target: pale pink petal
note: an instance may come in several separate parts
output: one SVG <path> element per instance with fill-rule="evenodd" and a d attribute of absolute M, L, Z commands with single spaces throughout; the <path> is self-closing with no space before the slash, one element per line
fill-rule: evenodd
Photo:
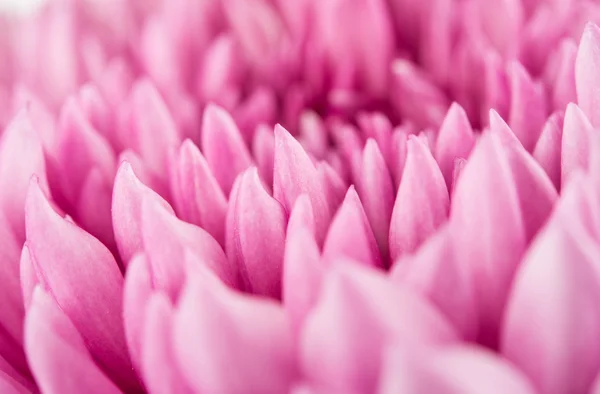
<path fill-rule="evenodd" d="M 472 149 L 475 139 L 469 120 L 465 111 L 459 104 L 453 103 L 450 107 L 443 122 L 440 127 L 437 140 L 435 147 L 435 157 L 448 187 L 451 186 L 455 160 L 459 158 L 467 159 Z"/>
<path fill-rule="evenodd" d="M 282 283 L 283 289 L 283 304 L 290 316 L 290 322 L 295 333 L 299 332 L 306 316 L 316 303 L 325 269 L 323 262 L 321 261 L 320 252 L 312 231 L 307 227 L 296 227 L 289 225 L 285 249 Z M 300 197 L 293 212 L 300 212 L 298 206 L 303 200 L 308 203 L 307 199 Z"/>
<path fill-rule="evenodd" d="M 120 130 L 120 137 L 124 145 L 138 153 L 150 170 L 161 177 L 166 176 L 166 169 L 168 165 L 169 153 L 181 145 L 181 135 L 170 112 L 157 89 L 150 81 L 144 79 L 135 83 L 132 89 L 125 108 L 127 112 Z"/>
<path fill-rule="evenodd" d="M 135 253 L 142 251 L 143 247 L 142 241 L 141 214 L 142 202 L 146 199 L 154 199 L 157 203 L 162 205 L 168 210 L 172 211 L 170 205 L 157 194 L 140 182 L 134 173 L 131 166 L 128 162 L 123 162 L 118 171 L 115 179 L 112 202 L 112 219 L 115 236 L 119 252 L 124 264 L 127 265 Z"/>
<path fill-rule="evenodd" d="M 464 169 L 455 188 L 450 216 L 451 226 L 456 235 L 455 249 L 458 261 L 464 264 L 473 279 L 479 319 L 479 342 L 495 345 L 502 311 L 513 275 L 525 247 L 525 230 L 519 204 L 519 197 L 508 160 L 504 153 L 499 139 L 494 133 L 488 132 L 483 134 L 474 149 Z"/>
<path fill-rule="evenodd" d="M 292 342 L 291 331 L 285 314 L 281 306 L 270 300 L 251 297 L 230 291 L 219 283 L 207 271 L 191 278 L 182 295 L 173 322 L 173 342 L 175 358 L 183 375 L 192 389 L 196 392 L 231 394 L 262 393 L 266 394 L 286 392 L 290 386 L 295 374 L 294 355 L 292 351 Z"/>
<path fill-rule="evenodd" d="M 304 194 L 299 196 L 296 201 L 289 217 L 287 228 L 287 235 L 291 235 L 298 230 L 308 230 L 314 237 L 315 233 L 315 220 L 312 205 L 308 196 Z"/>
<path fill-rule="evenodd" d="M 473 284 L 469 271 L 457 260 L 451 226 L 446 226 L 428 240 L 416 254 L 398 260 L 391 271 L 392 280 L 412 289 L 427 299 L 441 311 L 454 326 L 456 330 L 465 340 L 473 340 L 477 335 L 477 315 Z"/>
<path fill-rule="evenodd" d="M 0 207 L 3 211 L 18 240 L 23 241 L 25 237 L 24 203 L 31 177 L 35 174 L 38 178 L 41 187 L 47 190 L 46 169 L 41 139 L 34 129 L 27 113 L 23 110 L 14 118 L 4 131 L 0 140 L 0 191 Z"/>
<path fill-rule="evenodd" d="M 83 339 L 76 327 L 51 296 L 38 287 L 33 293 L 31 305 L 27 312 L 25 323 L 25 344 L 30 364 L 37 383 L 42 391 L 49 394 L 104 393 L 122 393 L 109 378 L 98 368 L 87 349 Z"/>
<path fill-rule="evenodd" d="M 253 167 L 242 174 L 235 194 L 230 201 L 227 222 L 227 246 L 226 250 L 230 261 L 239 268 L 243 280 L 248 286 L 247 291 L 257 294 L 279 298 L 281 294 L 281 277 L 287 220 L 285 211 L 279 202 L 269 195 L 261 184 L 257 169 Z"/>
<path fill-rule="evenodd" d="M 414 252 L 424 240 L 434 232 L 447 218 L 449 206 L 449 200 L 448 191 L 442 173 L 431 153 L 424 143 L 417 138 L 411 136 L 407 142 L 407 156 L 401 183 L 397 194 L 391 219 L 389 239 L 390 251 L 392 262 L 403 254 Z"/>
<path fill-rule="evenodd" d="M 271 125 L 276 122 L 277 112 L 277 98 L 272 90 L 260 87 L 255 89 L 247 99 L 236 107 L 233 114 L 236 122 L 244 138 L 247 143 L 253 139 L 254 133 L 257 127 L 262 124 L 267 124 Z"/>
<path fill-rule="evenodd" d="M 509 126 L 499 114 L 492 108 L 489 113 L 489 129 L 491 133 L 495 134 L 498 139 L 502 144 L 502 145 L 519 147 L 523 145 L 522 144 Z"/>
<path fill-rule="evenodd" d="M 97 168 L 106 180 L 112 180 L 116 171 L 116 158 L 114 152 L 106 139 L 92 126 L 75 99 L 71 98 L 63 105 L 58 125 L 56 153 L 56 158 L 62 170 L 61 172 L 65 179 L 66 192 L 73 202 L 78 201 L 83 185 L 92 169 Z"/>
<path fill-rule="evenodd" d="M 310 381 L 324 386 L 328 392 L 336 392 L 369 393 L 375 390 L 383 353 L 386 345 L 395 342 L 412 347 L 440 346 L 455 340 L 455 334 L 446 321 L 426 302 L 409 290 L 393 284 L 383 275 L 355 264 L 342 263 L 332 269 L 324 280 L 323 287 L 318 303 L 306 319 L 301 339 L 300 360 L 303 373 Z"/>
<path fill-rule="evenodd" d="M 600 314 L 595 305 L 600 295 L 600 278 L 597 263 L 600 250 L 597 244 L 578 238 L 569 222 L 576 218 L 572 216 L 567 219 L 555 221 L 539 236 L 527 255 L 517 275 L 507 308 L 504 325 L 501 350 L 504 355 L 530 377 L 541 394 L 548 394 L 569 392 L 576 393 L 585 393 L 590 389 L 600 365 L 600 342 L 597 333 L 600 328 Z"/>
<path fill-rule="evenodd" d="M 392 136 L 391 159 L 392 164 L 389 167 L 391 173 L 394 180 L 395 189 L 397 190 L 401 182 L 407 155 L 407 143 L 409 134 L 409 131 L 402 127 L 397 127 L 394 131 Z"/>
<path fill-rule="evenodd" d="M 144 250 L 149 260 L 154 286 L 170 295 L 172 299 L 176 299 L 185 281 L 185 251 L 189 250 L 199 258 L 200 264 L 204 264 L 226 283 L 234 287 L 237 287 L 237 268 L 228 261 L 221 247 L 215 239 L 202 228 L 180 220 L 160 202 L 153 198 L 144 198 L 141 203 L 141 232 Z"/>
<path fill-rule="evenodd" d="M 175 165 L 176 172 L 172 178 L 172 189 L 171 193 L 180 218 L 190 223 L 200 226 L 215 238 L 220 244 L 224 245 L 226 210 L 227 212 L 227 199 L 213 175 L 205 159 L 197 147 L 189 140 L 185 140 L 181 147 Z"/>
<path fill-rule="evenodd" d="M 552 97 L 554 110 L 563 110 L 571 102 L 575 102 L 577 99 L 577 94 L 575 80 L 575 61 L 577 54 L 577 45 L 571 40 L 567 40 L 561 44 L 558 54 L 558 67 L 552 88 Z"/>
<path fill-rule="evenodd" d="M 328 261 L 332 261 L 339 258 L 347 258 L 368 266 L 379 267 L 383 266 L 380 253 L 372 230 L 360 199 L 354 187 L 355 186 L 351 186 L 346 194 L 344 201 L 333 218 L 326 237 L 323 248 L 323 258 Z"/>
<path fill-rule="evenodd" d="M 223 109 L 211 103 L 205 108 L 202 123 L 201 141 L 202 150 L 210 168 L 225 194 L 229 196 L 234 180 L 239 174 L 252 165 L 252 159 L 238 128 L 229 114 Z"/>
<path fill-rule="evenodd" d="M 322 118 L 316 113 L 312 111 L 306 111 L 300 116 L 299 123 L 299 135 L 298 139 L 302 142 L 304 149 L 313 156 L 318 159 L 322 159 L 325 157 L 328 146 L 328 134 Z"/>
<path fill-rule="evenodd" d="M 375 140 L 369 139 L 366 144 L 363 153 L 360 177 L 357 181 L 357 187 L 360 198 L 366 214 L 368 218 L 385 265 L 389 266 L 389 235 L 390 223 L 394 202 L 394 194 L 395 192 L 391 176 L 383 156 Z"/>
<path fill-rule="evenodd" d="M 533 151 L 533 156 L 544 170 L 549 177 L 556 189 L 559 190 L 561 183 L 561 151 L 564 115 L 559 112 L 553 114 L 548 118 L 536 145 Z"/>
<path fill-rule="evenodd" d="M 260 125 L 256 129 L 252 144 L 252 153 L 261 177 L 269 188 L 273 189 L 273 177 L 274 155 L 275 139 L 272 127 L 265 125 Z"/>
<path fill-rule="evenodd" d="M 574 170 L 579 169 L 587 170 L 589 162 L 591 136 L 594 132 L 594 128 L 580 107 L 571 102 L 567 107 L 564 117 L 561 150 L 561 187 L 564 187 L 569 180 L 570 175 Z"/>
<path fill-rule="evenodd" d="M 274 182 L 273 187 L 273 196 L 282 204 L 286 211 L 290 212 L 297 198 L 303 193 L 307 194 L 311 202 L 314 214 L 316 235 L 319 242 L 323 242 L 331 216 L 329 206 L 325 192 L 319 178 L 317 170 L 306 153 L 298 142 L 282 127 L 278 125 L 275 128 Z"/>
<path fill-rule="evenodd" d="M 147 256 L 141 253 L 134 256 L 128 264 L 123 291 L 123 316 L 125 336 L 133 364 L 137 371 L 141 373 L 142 356 L 141 358 L 142 336 L 145 317 L 146 305 L 153 289 L 152 278 L 148 261 Z"/>
<path fill-rule="evenodd" d="M 161 293 L 155 293 L 148 301 L 145 315 L 142 342 L 141 360 L 142 374 L 146 388 L 150 394 L 191 394 L 192 390 L 188 388 L 175 361 L 175 357 L 172 340 L 174 310 L 167 296 Z"/>
<path fill-rule="evenodd" d="M 32 260 L 32 256 L 26 243 L 22 249 L 20 261 L 20 275 L 19 275 L 21 286 L 23 303 L 26 310 L 29 307 L 34 288 L 39 284 L 39 281 L 35 267 L 35 264 Z"/>
<path fill-rule="evenodd" d="M 600 66 L 600 28 L 590 21 L 586 26 L 581 39 L 579 46 L 575 63 L 575 82 L 577 94 L 577 102 L 582 111 L 589 119 L 592 125 L 596 127 L 600 127 L 600 117 L 598 109 L 600 104 L 600 96 L 597 87 L 600 82 L 598 78 Z"/>
<path fill-rule="evenodd" d="M 379 394 L 407 393 L 416 394 L 427 394 L 435 392 L 441 394 L 503 394 L 508 392 L 517 394 L 534 394 L 535 392 L 531 384 L 521 372 L 503 359 L 488 351 L 474 346 L 458 346 L 433 352 L 426 355 L 420 355 L 416 356 L 398 346 L 388 348 L 385 357 L 385 365 L 382 371 Z"/>
<path fill-rule="evenodd" d="M 27 241 L 37 275 L 43 287 L 49 291 L 60 307 L 77 328 L 93 356 L 107 373 L 123 388 L 137 386 L 136 379 L 133 375 L 123 332 L 121 314 L 123 277 L 112 255 L 102 243 L 72 223 L 62 218 L 53 210 L 36 181 L 32 181 L 26 202 L 26 217 Z M 71 245 L 80 245 L 76 249 Z"/>

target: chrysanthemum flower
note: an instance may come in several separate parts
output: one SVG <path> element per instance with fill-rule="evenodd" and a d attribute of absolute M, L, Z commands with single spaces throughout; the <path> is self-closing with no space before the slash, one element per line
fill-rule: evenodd
<path fill-rule="evenodd" d="M 438 394 L 599 394 L 600 390 L 600 27 L 600 3 L 588 0 L 54 0 L 30 16 L 0 19 L 0 284 L 0 393 L 305 394 Z"/>

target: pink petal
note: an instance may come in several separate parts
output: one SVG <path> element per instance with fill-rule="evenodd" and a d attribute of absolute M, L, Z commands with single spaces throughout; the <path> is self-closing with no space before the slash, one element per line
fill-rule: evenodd
<path fill-rule="evenodd" d="M 92 169 L 96 167 L 107 181 L 113 179 L 116 169 L 116 158 L 111 146 L 105 138 L 94 129 L 80 107 L 73 98 L 66 101 L 62 108 L 58 126 L 56 156 L 58 162 L 62 169 L 62 173 L 65 177 L 67 192 L 73 202 L 77 201 L 83 185 Z"/>
<path fill-rule="evenodd" d="M 225 222 L 227 207 L 227 199 L 213 175 L 206 161 L 194 143 L 189 140 L 185 140 L 180 149 L 175 166 L 176 175 L 171 179 L 178 184 L 172 186 L 172 193 L 179 217 L 188 222 L 200 226 L 215 238 L 220 244 L 224 246 L 225 228 Z"/>
<path fill-rule="evenodd" d="M 394 180 L 394 184 L 397 190 L 401 182 L 407 155 L 407 144 L 409 133 L 408 131 L 401 127 L 397 127 L 394 131 L 392 136 L 391 159 L 392 163 L 389 168 Z"/>
<path fill-rule="evenodd" d="M 102 393 L 122 393 L 115 385 L 96 365 L 76 327 L 52 297 L 38 287 L 33 293 L 31 305 L 28 310 L 25 322 L 25 341 L 29 362 L 36 380 L 42 392 L 51 394 Z"/>
<path fill-rule="evenodd" d="M 390 167 L 393 163 L 392 156 L 392 136 L 393 132 L 392 125 L 388 117 L 381 113 L 359 113 L 356 120 L 365 136 L 366 139 L 371 138 L 376 141 L 379 149 L 385 160 L 386 165 Z"/>
<path fill-rule="evenodd" d="M 82 86 L 78 93 L 78 101 L 84 114 L 86 119 L 88 119 L 93 128 L 97 130 L 104 138 L 112 144 L 115 138 L 114 133 L 115 129 L 114 116 L 111 112 L 108 104 L 96 85 L 91 84 L 87 84 Z M 117 148 L 117 145 L 113 145 L 113 148 Z"/>
<path fill-rule="evenodd" d="M 403 254 L 414 252 L 424 240 L 432 234 L 447 217 L 449 206 L 449 197 L 442 173 L 428 148 L 418 138 L 411 136 L 407 142 L 407 157 L 401 182 L 395 202 L 391 220 L 389 240 L 392 262 Z"/>
<path fill-rule="evenodd" d="M 21 344 L 23 334 L 22 321 L 24 314 L 22 293 L 21 291 L 19 262 L 20 256 L 20 244 L 12 233 L 10 226 L 1 209 L 0 211 L 0 280 L 2 284 L 0 291 L 0 309 L 2 312 L 0 316 L 0 327 L 1 335 L 6 335 L 16 342 L 17 344 Z"/>
<path fill-rule="evenodd" d="M 44 288 L 49 290 L 61 309 L 72 321 L 86 343 L 92 355 L 121 387 L 137 387 L 136 379 L 131 372 L 131 363 L 127 354 L 121 315 L 123 277 L 111 253 L 96 239 L 72 223 L 62 218 L 53 210 L 36 181 L 32 181 L 26 202 L 26 218 L 27 240 L 38 277 Z M 71 245 L 80 245 L 76 249 Z"/>
<path fill-rule="evenodd" d="M 33 262 L 32 257 L 27 244 L 25 244 L 22 249 L 20 261 L 20 275 L 19 275 L 21 284 L 23 304 L 26 310 L 29 307 L 34 289 L 39 283 L 39 281 L 35 267 L 36 263 Z"/>
<path fill-rule="evenodd" d="M 275 129 L 274 181 L 273 186 L 273 195 L 283 206 L 286 211 L 290 212 L 296 200 L 301 194 L 306 193 L 311 201 L 314 214 L 317 239 L 320 243 L 324 239 L 331 216 L 326 195 L 318 176 L 318 172 L 305 152 L 297 141 L 282 127 L 277 125 Z"/>
<path fill-rule="evenodd" d="M 287 391 L 295 374 L 294 357 L 292 350 L 291 331 L 282 307 L 271 300 L 245 296 L 231 291 L 220 284 L 208 273 L 200 273 L 190 279 L 182 296 L 173 321 L 173 333 L 175 358 L 190 387 L 196 392 L 231 394 L 236 393 L 279 393 Z"/>
<path fill-rule="evenodd" d="M 314 236 L 315 234 L 315 223 L 313 209 L 308 197 L 306 194 L 299 196 L 295 203 L 289 218 L 287 228 L 287 235 L 292 235 L 295 231 L 306 230 Z"/>
<path fill-rule="evenodd" d="M 123 315 L 125 336 L 133 364 L 137 371 L 141 373 L 142 355 L 141 357 L 142 340 L 142 336 L 145 318 L 146 306 L 152 292 L 153 287 L 151 274 L 148 259 L 146 255 L 140 253 L 134 256 L 128 264 L 123 291 Z"/>
<path fill-rule="evenodd" d="M 423 128 L 428 127 L 438 127 L 442 122 L 448 106 L 447 100 L 444 94 L 423 74 L 413 65 L 406 60 L 398 59 L 392 63 L 393 86 L 394 96 L 392 100 L 393 104 L 400 114 L 412 120 L 418 126 Z"/>
<path fill-rule="evenodd" d="M 237 287 L 237 269 L 227 259 L 221 247 L 216 240 L 200 227 L 181 221 L 161 203 L 154 198 L 145 198 L 141 203 L 141 230 L 144 250 L 147 254 L 149 260 L 154 286 L 170 295 L 172 299 L 176 299 L 185 280 L 185 251 L 189 250 L 199 259 L 200 264 L 204 264 L 226 283 L 234 287 Z"/>
<path fill-rule="evenodd" d="M 277 98 L 272 90 L 263 87 L 259 87 L 254 90 L 248 98 L 236 108 L 234 114 L 235 120 L 239 127 L 246 142 L 250 142 L 253 138 L 254 133 L 257 127 L 262 124 L 274 125 L 277 114 Z"/>
<path fill-rule="evenodd" d="M 572 40 L 567 40 L 562 43 L 559 49 L 559 62 L 556 76 L 553 82 L 552 91 L 553 107 L 557 110 L 563 110 L 571 102 L 576 102 L 577 98 L 577 95 L 575 79 L 575 62 L 577 55 L 577 46 Z"/>
<path fill-rule="evenodd" d="M 141 214 L 142 202 L 147 199 L 153 199 L 159 204 L 163 205 L 167 210 L 173 212 L 168 203 L 150 189 L 141 183 L 134 173 L 131 166 L 128 162 L 123 162 L 120 167 L 115 178 L 112 202 L 112 221 L 119 253 L 125 265 L 127 265 L 135 253 L 142 251 L 143 247 L 142 241 Z"/>
<path fill-rule="evenodd" d="M 366 144 L 363 153 L 360 177 L 357 181 L 357 187 L 361 201 L 370 224 L 385 265 L 389 265 L 389 235 L 390 223 L 394 202 L 394 194 L 395 192 L 391 176 L 386 165 L 384 158 L 376 143 L 373 139 L 369 139 Z"/>
<path fill-rule="evenodd" d="M 500 115 L 492 108 L 489 113 L 489 128 L 491 133 L 495 134 L 501 143 L 506 146 L 513 146 L 518 147 L 522 146 L 522 144 L 512 130 Z"/>
<path fill-rule="evenodd" d="M 506 152 L 519 198 L 526 238 L 526 242 L 529 243 L 543 225 L 550 214 L 555 202 L 558 198 L 558 194 L 554 186 L 542 168 L 529 153 L 523 149 L 507 147 Z"/>
<path fill-rule="evenodd" d="M 306 111 L 300 116 L 299 123 L 299 139 L 302 143 L 305 150 L 318 159 L 322 159 L 325 157 L 328 146 L 328 134 L 322 118 L 316 113 L 312 111 Z"/>
<path fill-rule="evenodd" d="M 457 259 L 451 227 L 446 226 L 430 238 L 415 255 L 406 257 L 397 261 L 391 272 L 391 279 L 414 290 L 428 300 L 440 310 L 454 326 L 457 332 L 461 334 L 464 339 L 469 340 L 476 338 L 478 326 L 474 290 L 470 273 Z"/>
<path fill-rule="evenodd" d="M 285 211 L 279 202 L 270 196 L 261 184 L 257 169 L 253 167 L 242 174 L 238 187 L 230 202 L 227 220 L 227 254 L 230 261 L 239 268 L 244 282 L 249 286 L 246 290 L 256 294 L 279 298 L 281 294 L 281 277 L 287 220 Z"/>
<path fill-rule="evenodd" d="M 260 176 L 264 180 L 268 187 L 272 189 L 273 185 L 273 175 L 274 155 L 275 139 L 272 127 L 264 125 L 260 125 L 256 130 L 253 140 L 252 147 L 252 151 Z"/>
<path fill-rule="evenodd" d="M 369 266 L 382 267 L 381 255 L 377 246 L 374 236 L 364 209 L 353 185 L 348 190 L 344 200 L 333 219 L 327 234 L 323 248 L 323 258 L 328 261 L 343 257 L 350 259 Z"/>
<path fill-rule="evenodd" d="M 589 147 L 591 140 L 591 135 L 595 132 L 592 125 L 582 110 L 577 105 L 570 103 L 567 107 L 564 118 L 562 139 L 561 152 L 561 176 L 562 188 L 567 183 L 572 172 L 577 169 L 587 169 L 589 161 Z"/>
<path fill-rule="evenodd" d="M 532 151 L 540 134 L 547 115 L 545 92 L 542 85 L 533 81 L 523 66 L 517 62 L 513 62 L 509 64 L 508 74 L 510 82 L 511 94 L 509 123 L 511 128 L 517 137 L 528 151 Z"/>
<path fill-rule="evenodd" d="M 544 170 L 549 177 L 556 189 L 559 190 L 561 183 L 561 152 L 563 125 L 564 114 L 560 113 L 553 113 L 548 119 L 545 125 L 533 151 L 533 156 Z"/>
<path fill-rule="evenodd" d="M 457 258 L 472 275 L 479 316 L 479 340 L 487 344 L 495 343 L 501 313 L 514 272 L 525 247 L 525 230 L 519 206 L 519 198 L 508 161 L 503 151 L 499 138 L 493 133 L 489 132 L 482 135 L 462 173 L 454 193 L 450 218 L 452 228 L 456 235 L 456 244 Z"/>
<path fill-rule="evenodd" d="M 590 120 L 591 124 L 596 127 L 600 127 L 600 115 L 598 115 L 598 106 L 600 102 L 599 94 L 596 88 L 599 84 L 598 77 L 598 70 L 600 67 L 600 28 L 590 21 L 586 26 L 580 42 L 575 63 L 575 82 L 577 94 L 577 101 L 579 106 L 583 112 Z"/>
<path fill-rule="evenodd" d="M 426 394 L 434 392 L 448 394 L 501 394 L 506 393 L 533 394 L 534 390 L 529 382 L 522 373 L 501 358 L 490 352 L 473 346 L 457 346 L 417 357 L 399 346 L 388 348 L 385 357 L 385 365 L 382 371 L 380 394 L 405 393 Z"/>
<path fill-rule="evenodd" d="M 132 149 L 140 155 L 150 170 L 162 177 L 166 176 L 165 169 L 168 165 L 169 153 L 181 145 L 181 137 L 171 114 L 156 87 L 149 80 L 142 80 L 133 85 L 128 101 L 127 115 L 120 131 L 125 146 Z"/>
<path fill-rule="evenodd" d="M 0 206 L 17 238 L 21 242 L 25 237 L 24 203 L 30 180 L 33 174 L 37 175 L 41 187 L 47 190 L 46 171 L 42 144 L 26 112 L 20 112 L 11 122 L 4 131 L 0 140 L 0 191 Z"/>
<path fill-rule="evenodd" d="M 172 340 L 174 312 L 168 297 L 161 293 L 155 293 L 148 302 L 144 325 L 142 355 L 142 373 L 146 387 L 149 393 L 154 394 L 167 393 L 180 394 L 193 393 L 186 384 L 176 363 Z"/>
<path fill-rule="evenodd" d="M 325 267 L 321 260 L 320 252 L 313 233 L 309 227 L 292 226 L 292 220 L 290 220 L 286 242 L 283 270 L 283 304 L 290 316 L 290 322 L 295 333 L 299 332 L 308 313 L 316 303 L 321 286 L 321 282 L 325 271 Z M 302 195 L 297 201 L 292 216 L 301 211 L 300 205 L 304 200 L 309 205 L 309 200 Z"/>
<path fill-rule="evenodd" d="M 376 386 L 383 351 L 387 343 L 394 342 L 416 347 L 439 346 L 455 340 L 455 334 L 445 320 L 432 308 L 418 296 L 404 288 L 394 285 L 383 275 L 354 264 L 337 264 L 324 279 L 323 288 L 317 305 L 307 317 L 301 337 L 300 360 L 303 372 L 308 380 L 325 387 L 327 392 L 342 392 L 365 393 L 374 392 Z"/>
<path fill-rule="evenodd" d="M 201 139 L 203 152 L 210 168 L 225 194 L 229 195 L 234 181 L 238 174 L 239 174 L 252 165 L 252 159 L 248 150 L 235 123 L 229 114 L 224 109 L 212 104 L 206 107 L 203 115 Z"/>
<path fill-rule="evenodd" d="M 467 159 L 472 149 L 475 139 L 469 120 L 465 111 L 459 104 L 453 103 L 450 107 L 439 130 L 437 142 L 435 148 L 435 156 L 448 187 L 451 186 L 455 160 L 459 158 Z"/>
<path fill-rule="evenodd" d="M 343 200 L 347 189 L 347 186 L 338 173 L 326 162 L 322 161 L 317 164 L 317 169 L 319 177 L 325 191 L 326 197 L 329 204 L 330 212 L 335 212 Z"/>
<path fill-rule="evenodd" d="M 538 238 L 528 253 L 515 279 L 514 287 L 507 308 L 503 330 L 502 353 L 530 377 L 539 391 L 544 394 L 569 392 L 576 393 L 585 393 L 590 389 L 600 364 L 600 344 L 597 333 L 600 328 L 600 314 L 594 305 L 600 296 L 599 273 L 596 264 L 600 250 L 597 244 L 580 239 L 565 220 L 559 220 L 550 225 Z"/>

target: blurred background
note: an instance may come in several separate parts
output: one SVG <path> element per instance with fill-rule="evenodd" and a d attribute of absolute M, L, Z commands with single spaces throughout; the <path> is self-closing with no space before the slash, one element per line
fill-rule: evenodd
<path fill-rule="evenodd" d="M 44 0 L 0 0 L 0 12 L 3 13 L 21 14 L 30 12 L 44 2 Z"/>

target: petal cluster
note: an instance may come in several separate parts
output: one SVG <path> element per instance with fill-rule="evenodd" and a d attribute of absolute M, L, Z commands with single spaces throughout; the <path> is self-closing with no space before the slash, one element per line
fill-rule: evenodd
<path fill-rule="evenodd" d="M 600 393 L 600 27 L 600 4 L 590 0 L 326 0 L 51 0 L 32 15 L 21 18 L 0 16 L 0 233 L 0 393 L 176 393 L 180 394 L 457 393 L 576 394 Z"/>

